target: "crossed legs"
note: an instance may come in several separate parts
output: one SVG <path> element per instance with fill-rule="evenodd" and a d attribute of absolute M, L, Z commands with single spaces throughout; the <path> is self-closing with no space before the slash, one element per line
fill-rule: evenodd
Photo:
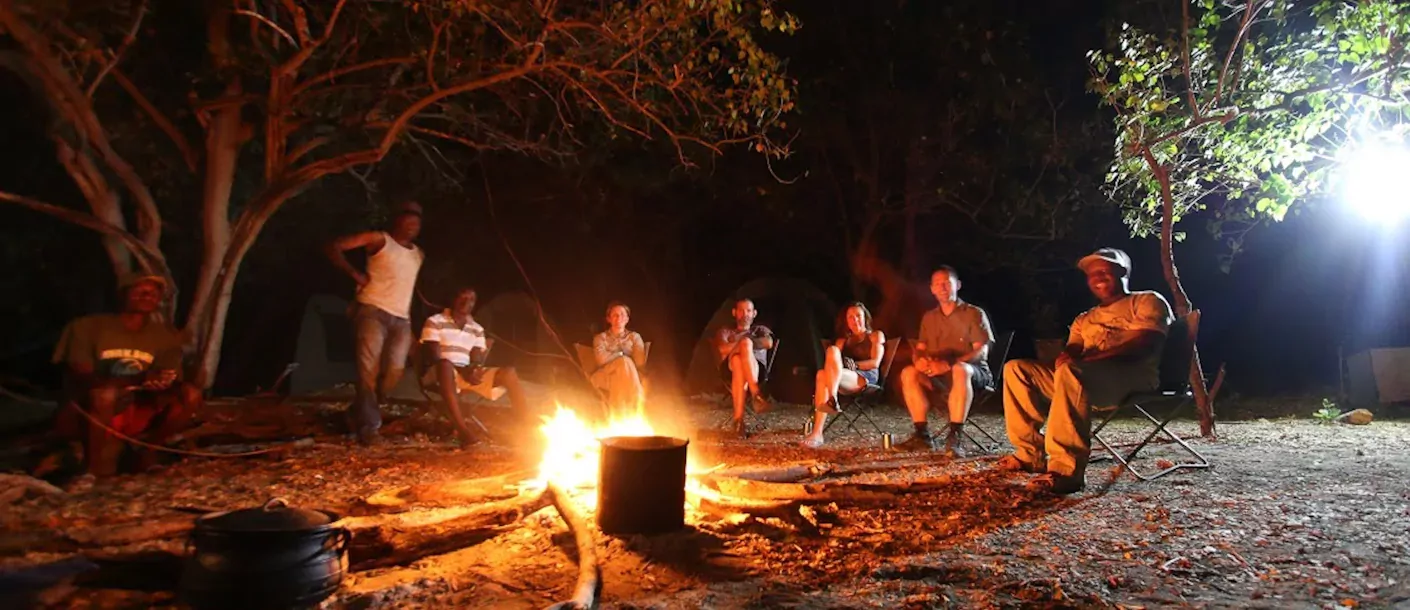
<path fill-rule="evenodd" d="M 825 349 L 823 369 L 817 372 L 815 379 L 815 392 L 814 396 L 815 416 L 813 432 L 804 441 L 805 445 L 820 446 L 823 442 L 823 431 L 828 413 L 836 411 L 836 401 L 839 394 L 855 394 L 865 390 L 866 382 L 857 373 L 844 367 L 840 348 L 834 345 Z"/>

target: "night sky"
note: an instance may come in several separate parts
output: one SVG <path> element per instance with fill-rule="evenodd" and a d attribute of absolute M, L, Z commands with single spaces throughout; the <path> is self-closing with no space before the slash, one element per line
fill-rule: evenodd
<path fill-rule="evenodd" d="M 809 279 L 838 301 L 849 297 L 846 271 L 833 260 L 797 250 L 797 243 L 830 241 L 797 218 L 828 214 L 819 172 L 806 153 L 775 167 L 784 174 L 806 176 L 792 186 L 771 181 L 759 157 L 733 152 L 705 171 L 681 172 L 664 163 L 641 162 L 636 184 L 596 173 L 587 187 L 579 174 L 503 155 L 479 160 L 493 178 L 498 227 L 524 262 L 549 311 L 566 326 L 568 338 L 581 340 L 605 301 L 623 297 L 635 303 L 635 327 L 673 344 L 674 366 L 685 367 L 692 342 L 714 309 L 735 287 L 755 277 L 786 275 Z M 1332 201 L 1311 202 L 1284 223 L 1255 231 L 1227 274 L 1218 268 L 1224 246 L 1209 237 L 1199 217 L 1181 226 L 1191 237 L 1176 248 L 1186 290 L 1206 315 L 1200 345 L 1208 368 L 1227 362 L 1229 390 L 1243 394 L 1335 393 L 1338 346 L 1402 345 L 1410 338 L 1404 308 L 1407 228 L 1374 226 L 1348 214 Z M 403 163 L 379 170 L 381 192 L 369 197 L 352 179 L 332 179 L 277 215 L 246 264 L 233 307 L 218 391 L 241 394 L 270 381 L 290 358 L 305 299 L 319 293 L 350 294 L 351 287 L 318 253 L 323 242 L 337 233 L 365 229 L 372 209 L 403 195 L 420 197 L 431 221 L 421 239 L 431 260 L 423 273 L 423 288 L 431 299 L 456 283 L 474 283 L 484 296 L 524 287 L 488 214 L 476 166 L 466 170 L 462 196 L 425 194 L 416 170 Z M 0 256 L 4 257 L 0 314 L 10 321 L 0 332 L 0 374 L 53 382 L 46 358 L 64 320 L 114 305 L 106 262 L 92 233 L 0 203 Z M 1101 115 L 1095 99 L 1084 93 L 1085 51 L 1104 45 L 1105 3 L 1093 0 L 1033 1 L 996 3 L 988 18 L 1013 21 L 1022 30 L 1045 82 L 1066 99 L 1062 121 Z M 880 44 L 896 28 L 914 27 L 877 3 L 840 0 L 784 3 L 801 17 L 805 28 L 793 39 L 775 43 L 798 79 L 848 79 L 835 71 L 848 51 L 837 36 L 845 28 L 864 45 Z M 8 153 L 0 169 L 0 188 L 82 208 L 43 133 L 44 115 L 24 93 L 20 81 L 0 70 L 0 129 Z M 921 264 L 954 263 L 965 277 L 964 297 L 991 309 L 997 325 L 1032 337 L 1024 303 L 1015 303 L 1006 273 L 966 273 L 965 256 L 922 234 Z M 1132 288 L 1168 291 L 1158 269 L 1156 240 L 1131 241 L 1114 212 L 1093 220 L 1088 242 L 1067 244 L 1075 252 L 1109 244 L 1127 249 L 1136 265 Z M 1090 304 L 1079 271 L 1053 269 L 1052 295 L 1066 321 Z M 622 246 L 645 233 L 665 234 L 669 252 L 657 259 Z M 192 239 L 200 227 L 172 224 L 169 239 Z M 794 147 L 806 152 L 814 135 L 803 128 Z M 911 11 L 943 4 L 912 1 Z M 606 213 L 584 211 L 588 205 L 614 207 Z M 619 164 L 639 162 L 640 157 L 624 153 Z M 816 112 L 803 97 L 799 112 Z"/>

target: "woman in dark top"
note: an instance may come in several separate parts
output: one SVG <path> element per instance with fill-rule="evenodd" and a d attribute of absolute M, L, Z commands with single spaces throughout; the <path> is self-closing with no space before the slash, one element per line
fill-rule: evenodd
<path fill-rule="evenodd" d="M 886 340 L 883 332 L 871 328 L 872 317 L 863 303 L 853 302 L 843 309 L 838 325 L 839 338 L 826 349 L 823 369 L 817 372 L 814 398 L 815 420 L 813 431 L 801 442 L 804 446 L 818 448 L 824 443 L 823 431 L 828 413 L 838 413 L 837 395 L 861 393 L 868 385 L 877 385 L 880 365 L 884 354 Z"/>

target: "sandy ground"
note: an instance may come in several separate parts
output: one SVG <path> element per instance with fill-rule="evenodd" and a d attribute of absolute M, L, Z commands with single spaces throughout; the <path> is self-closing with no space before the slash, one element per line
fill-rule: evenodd
<path fill-rule="evenodd" d="M 1410 424 L 1394 421 L 1353 426 L 1280 419 L 1221 422 L 1219 442 L 1193 441 L 1216 466 L 1142 483 L 1125 473 L 1112 481 L 1110 462 L 1093 464 L 1086 491 L 1066 499 L 1036 497 L 1022 488 L 1022 476 L 995 473 L 988 459 L 930 462 L 907 470 L 858 476 L 857 480 L 892 481 L 957 474 L 955 484 L 937 491 L 906 495 L 883 505 L 817 507 L 816 526 L 772 519 L 715 518 L 690 510 L 685 531 L 662 536 L 598 537 L 605 578 L 604 608 L 1249 607 L 1410 607 Z M 374 491 L 400 485 L 491 475 L 534 464 L 540 446 L 531 423 L 504 410 L 487 408 L 485 418 L 505 438 L 492 445 L 456 451 L 446 441 L 443 422 L 410 408 L 392 413 L 388 444 L 370 449 L 356 447 L 324 429 L 336 416 L 328 406 L 267 408 L 292 430 L 319 433 L 316 444 L 266 456 L 238 459 L 188 459 L 145 474 L 70 483 L 68 496 L 27 497 L 0 511 L 0 570 L 63 559 L 64 554 L 26 550 L 23 537 L 104 523 L 120 524 L 176 514 L 174 507 L 241 508 L 278 496 L 304 507 L 348 507 Z M 570 596 L 576 575 L 574 541 L 551 508 L 528 517 L 524 526 L 478 545 L 403 567 L 354 574 L 324 606 L 330 608 L 539 608 Z M 797 446 L 807 409 L 785 405 L 760 418 L 766 428 L 748 440 L 727 439 L 714 432 L 729 416 L 717 406 L 692 402 L 673 422 L 689 430 L 696 464 L 763 465 L 816 459 L 840 464 L 885 456 L 876 433 L 835 435 L 821 451 Z M 171 606 L 171 593 L 79 588 L 50 592 L 55 607 L 141 608 Z M 910 425 L 898 408 L 882 407 L 876 421 L 900 442 Z M 1144 465 L 1181 458 L 1172 444 L 1149 448 Z M 1143 432 L 1135 421 L 1116 423 L 1111 440 L 1127 442 Z M 974 421 L 1002 440 L 1002 420 L 983 412 Z M 224 417 L 261 412 L 246 406 L 227 406 Z M 1193 422 L 1176 422 L 1175 430 L 1193 436 Z"/>

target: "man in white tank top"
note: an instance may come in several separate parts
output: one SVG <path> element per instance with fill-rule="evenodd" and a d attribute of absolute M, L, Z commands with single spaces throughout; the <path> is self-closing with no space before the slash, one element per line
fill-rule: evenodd
<path fill-rule="evenodd" d="M 376 444 L 381 423 L 380 402 L 398 383 L 404 370 L 412 339 L 410 308 L 417 276 L 425 255 L 414 243 L 421 229 L 421 207 L 413 201 L 399 207 L 388 231 L 372 231 L 343 236 L 333 241 L 327 248 L 327 254 L 334 264 L 357 283 L 357 292 L 353 319 L 357 353 L 358 382 L 356 396 L 348 411 L 349 428 L 363 445 Z M 343 252 L 362 248 L 367 254 L 366 272 L 359 271 L 348 262 Z"/>

